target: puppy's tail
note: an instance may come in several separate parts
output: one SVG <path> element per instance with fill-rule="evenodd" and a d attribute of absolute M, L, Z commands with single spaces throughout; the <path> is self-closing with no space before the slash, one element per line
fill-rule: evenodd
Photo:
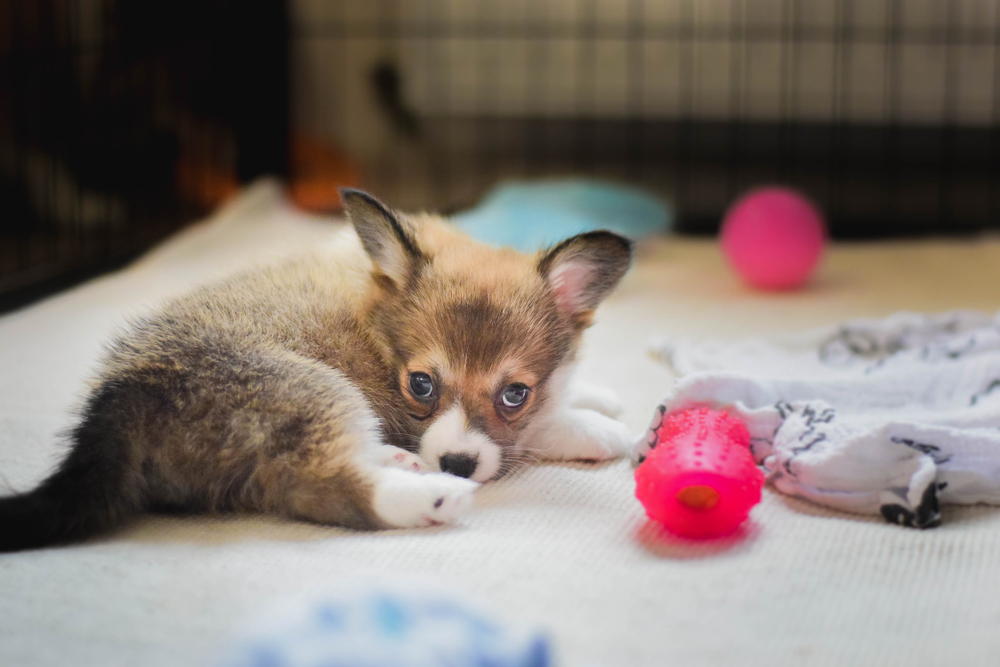
<path fill-rule="evenodd" d="M 140 509 L 142 483 L 127 441 L 120 435 L 112 417 L 119 388 L 106 383 L 91 398 L 86 407 L 83 421 L 72 433 L 72 450 L 56 471 L 35 490 L 0 499 L 0 552 L 10 552 L 37 548 L 79 540 L 120 524 Z"/>

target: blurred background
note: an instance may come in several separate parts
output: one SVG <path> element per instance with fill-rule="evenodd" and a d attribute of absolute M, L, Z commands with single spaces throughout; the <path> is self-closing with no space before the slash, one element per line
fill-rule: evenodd
<path fill-rule="evenodd" d="M 579 175 L 642 187 L 672 204 L 680 233 L 712 234 L 733 197 L 756 184 L 783 183 L 802 189 L 821 205 L 835 239 L 969 233 L 998 228 L 1000 144 L 999 0 L 285 0 L 0 0 L 0 308 L 8 308 L 126 260 L 153 242 L 226 201 L 244 184 L 268 173 L 289 180 L 293 199 L 308 210 L 336 210 L 336 185 L 361 185 L 401 209 L 455 212 L 469 207 L 502 180 Z"/>

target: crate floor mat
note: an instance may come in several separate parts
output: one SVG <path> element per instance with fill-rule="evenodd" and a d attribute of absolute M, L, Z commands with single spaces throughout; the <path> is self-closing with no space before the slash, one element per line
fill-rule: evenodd
<path fill-rule="evenodd" d="M 743 529 L 728 539 L 703 543 L 674 540 L 648 522 L 633 495 L 632 464 L 623 460 L 606 464 L 537 465 L 478 491 L 473 511 L 454 528 L 360 533 L 257 516 L 151 516 L 84 544 L 0 556 L 0 664 L 28 667 L 66 665 L 208 665 L 248 618 L 280 599 L 321 588 L 344 578 L 401 579 L 467 592 L 507 617 L 547 630 L 559 665 L 567 667 L 694 665 L 886 665 L 989 664 L 1000 654 L 1000 509 L 943 506 L 944 525 L 932 531 L 918 531 L 788 498 L 769 489 Z M 1000 310 L 1000 244 L 996 240 L 956 241 L 933 240 L 833 246 L 815 282 L 804 291 L 775 294 L 748 291 L 730 275 L 712 241 L 664 237 L 644 241 L 638 246 L 636 266 L 602 308 L 586 337 L 578 370 L 581 378 L 613 387 L 627 406 L 624 418 L 637 437 L 676 378 L 646 353 L 653 334 L 730 340 L 787 333 L 861 317 L 883 317 L 895 311 Z M 105 340 L 128 320 L 181 291 L 249 265 L 326 243 L 343 223 L 294 212 L 273 182 L 258 182 L 212 218 L 183 231 L 130 266 L 0 319 L 0 485 L 21 491 L 41 480 L 64 452 L 59 436 L 70 424 Z"/>

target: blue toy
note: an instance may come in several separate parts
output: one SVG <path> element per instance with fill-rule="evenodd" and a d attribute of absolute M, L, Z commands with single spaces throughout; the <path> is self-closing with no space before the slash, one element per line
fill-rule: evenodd
<path fill-rule="evenodd" d="M 506 626 L 490 615 L 450 596 L 429 590 L 404 592 L 382 588 L 349 587 L 345 590 L 277 606 L 251 628 L 220 663 L 220 667 L 443 667 L 548 667 L 551 663 L 549 647 L 545 637 L 537 633 L 519 632 Z"/>
<path fill-rule="evenodd" d="M 605 182 L 576 179 L 565 179 L 525 183 L 515 182 L 499 185 L 486 195 L 477 207 L 451 217 L 452 221 L 461 229 L 475 238 L 493 245 L 510 247 L 527 252 L 532 252 L 555 244 L 573 235 L 599 229 L 609 230 L 633 239 L 668 231 L 672 222 L 672 213 L 664 202 L 641 190 Z"/>

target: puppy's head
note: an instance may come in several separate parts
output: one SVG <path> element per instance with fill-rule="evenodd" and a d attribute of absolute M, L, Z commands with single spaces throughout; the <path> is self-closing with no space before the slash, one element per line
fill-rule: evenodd
<path fill-rule="evenodd" d="M 578 235 L 534 256 L 478 244 L 441 219 L 430 216 L 404 216 L 391 211 L 366 193 L 352 190 L 342 192 L 346 210 L 374 266 L 374 278 L 378 287 L 367 312 L 390 349 L 397 372 L 396 389 L 409 417 L 421 432 L 419 453 L 429 464 L 457 475 L 484 482 L 502 475 L 518 460 L 520 437 L 526 426 L 558 400 L 560 369 L 574 360 L 582 332 L 591 322 L 594 310 L 627 271 L 631 260 L 631 242 L 606 231 Z"/>

